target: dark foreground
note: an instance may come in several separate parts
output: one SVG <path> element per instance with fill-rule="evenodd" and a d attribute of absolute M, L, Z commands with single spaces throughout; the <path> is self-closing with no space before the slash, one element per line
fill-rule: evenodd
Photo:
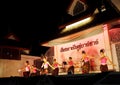
<path fill-rule="evenodd" d="M 67 75 L 61 75 L 57 76 L 45 75 L 30 77 L 26 78 L 22 77 L 14 77 L 0 78 L 0 85 L 120 85 L 120 72 L 107 72 L 105 73 L 99 73 L 83 74 Z"/>

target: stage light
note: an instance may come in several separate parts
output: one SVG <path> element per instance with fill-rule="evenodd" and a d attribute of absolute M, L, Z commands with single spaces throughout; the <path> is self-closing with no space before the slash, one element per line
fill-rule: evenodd
<path fill-rule="evenodd" d="M 86 18 L 77 22 L 74 23 L 66 26 L 61 32 L 62 33 L 70 31 L 74 29 L 80 28 L 80 27 L 85 25 L 89 23 L 93 20 L 93 17 L 89 17 L 87 18 Z"/>

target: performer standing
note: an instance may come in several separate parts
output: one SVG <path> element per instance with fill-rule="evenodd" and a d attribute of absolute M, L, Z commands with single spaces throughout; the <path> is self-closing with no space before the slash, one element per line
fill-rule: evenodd
<path fill-rule="evenodd" d="M 47 60 L 45 56 L 43 59 L 42 67 L 41 65 L 42 71 L 39 73 L 42 75 L 47 75 L 48 73 L 48 69 L 49 65 L 53 70 L 54 68 Z"/>
<path fill-rule="evenodd" d="M 70 58 L 69 56 L 68 67 L 67 73 L 70 74 L 74 74 L 74 63 L 71 56 Z"/>
<path fill-rule="evenodd" d="M 31 72 L 30 76 L 37 76 L 37 69 L 35 65 L 32 65 L 31 68 Z"/>
<path fill-rule="evenodd" d="M 56 76 L 57 75 L 59 74 L 59 66 L 60 64 L 55 60 L 57 59 L 53 59 L 53 64 L 52 65 L 54 68 L 54 70 L 52 70 L 52 75 Z"/>
<path fill-rule="evenodd" d="M 108 70 L 108 66 L 107 61 L 109 61 L 111 65 L 114 65 L 110 59 L 106 56 L 105 57 L 104 50 L 105 49 L 101 49 L 100 52 L 100 57 L 101 55 L 100 60 L 100 71 L 103 72 L 107 72 Z"/>
<path fill-rule="evenodd" d="M 25 65 L 25 66 L 23 74 L 24 77 L 29 77 L 30 75 L 30 71 L 31 67 L 28 60 L 27 62 L 26 60 Z"/>
<path fill-rule="evenodd" d="M 85 51 L 82 51 L 82 56 L 81 60 L 83 63 L 82 67 L 80 68 L 82 68 L 82 72 L 83 74 L 88 73 L 89 73 L 90 69 L 90 59 L 88 55 L 87 55 Z"/>

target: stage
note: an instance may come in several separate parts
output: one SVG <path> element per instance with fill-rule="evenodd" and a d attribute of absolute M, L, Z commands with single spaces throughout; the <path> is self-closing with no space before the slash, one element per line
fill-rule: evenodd
<path fill-rule="evenodd" d="M 78 84 L 91 85 L 120 85 L 120 72 L 115 72 L 109 71 L 111 72 L 100 73 L 96 73 L 82 74 L 66 75 L 57 75 L 59 76 L 46 75 L 34 76 L 26 78 L 24 77 L 15 76 L 0 78 L 0 85 L 69 85 L 67 84 L 72 85 Z"/>

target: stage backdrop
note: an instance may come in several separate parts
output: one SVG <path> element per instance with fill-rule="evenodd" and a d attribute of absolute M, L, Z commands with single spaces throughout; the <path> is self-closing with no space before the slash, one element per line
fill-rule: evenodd
<path fill-rule="evenodd" d="M 54 51 L 55 49 L 55 54 L 54 58 L 56 58 L 59 63 L 62 64 L 63 61 L 66 61 L 67 62 L 70 56 L 71 57 L 72 57 L 75 63 L 79 64 L 80 66 L 81 62 L 80 64 L 81 54 L 82 50 L 86 51 L 87 55 L 95 58 L 91 59 L 91 65 L 94 66 L 94 70 L 97 71 L 99 71 L 99 67 L 100 63 L 99 61 L 100 55 L 99 51 L 101 50 L 99 49 L 104 49 L 106 48 L 105 43 L 105 39 L 104 32 L 102 33 L 100 33 L 96 35 L 89 37 L 87 37 L 87 38 L 72 42 L 64 44 L 58 45 L 56 45 Z"/>

